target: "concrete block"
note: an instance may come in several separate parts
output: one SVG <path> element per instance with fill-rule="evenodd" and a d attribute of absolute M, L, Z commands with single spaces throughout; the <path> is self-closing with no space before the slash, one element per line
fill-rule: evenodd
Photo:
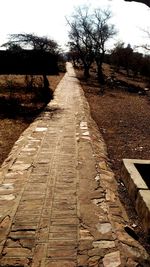
<path fill-rule="evenodd" d="M 139 190 L 138 193 L 136 201 L 136 205 L 135 206 L 136 210 L 142 221 L 144 229 L 144 231 L 150 235 L 150 190 Z"/>
<path fill-rule="evenodd" d="M 123 159 L 123 163 L 121 175 L 121 178 L 125 185 L 128 191 L 130 199 L 132 200 L 138 215 L 141 219 L 143 223 L 143 228 L 145 232 L 149 235 L 150 233 L 150 223 L 149 225 L 150 219 L 150 190 L 136 167 L 138 165 L 143 164 L 143 169 L 145 165 L 150 164 L 150 160 L 130 159 Z"/>

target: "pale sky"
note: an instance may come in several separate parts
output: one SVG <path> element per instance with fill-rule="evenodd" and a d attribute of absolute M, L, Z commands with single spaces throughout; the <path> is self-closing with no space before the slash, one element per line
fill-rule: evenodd
<path fill-rule="evenodd" d="M 145 35 L 140 29 L 150 29 L 150 8 L 144 5 L 133 2 L 125 2 L 122 0 L 0 0 L 0 8 L 1 12 L 0 17 L 0 45 L 8 40 L 6 35 L 16 33 L 34 33 L 40 36 L 48 36 L 59 42 L 63 47 L 68 40 L 68 27 L 64 16 L 70 16 L 75 6 L 87 4 L 95 8 L 105 8 L 109 7 L 113 14 L 112 22 L 116 27 L 119 32 L 113 41 L 115 43 L 119 40 L 132 45 L 139 45 L 143 43 L 149 43 Z"/>

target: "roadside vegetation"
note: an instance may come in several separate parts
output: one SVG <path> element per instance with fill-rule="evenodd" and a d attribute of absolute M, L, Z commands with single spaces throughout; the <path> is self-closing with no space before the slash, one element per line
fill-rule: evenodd
<path fill-rule="evenodd" d="M 90 75 L 90 69 L 92 66 L 93 62 L 95 62 L 97 71 L 97 76 L 99 83 L 104 84 L 104 76 L 102 68 L 103 63 L 106 50 L 105 47 L 109 39 L 113 37 L 116 33 L 114 26 L 109 23 L 111 16 L 111 11 L 107 10 L 96 9 L 91 11 L 89 7 L 85 6 L 87 7 L 81 8 L 76 8 L 71 18 L 67 20 L 70 27 L 69 35 L 70 41 L 68 45 L 70 46 L 69 58 L 73 60 L 74 67 L 78 66 L 82 64 L 84 71 L 84 79 L 88 79 Z"/>
<path fill-rule="evenodd" d="M 0 67 L 0 164 L 2 164 L 10 151 L 15 141 L 19 138 L 20 134 L 24 131 L 35 118 L 53 98 L 53 94 L 58 84 L 62 78 L 65 72 L 65 63 L 62 52 L 58 44 L 54 41 L 45 37 L 39 37 L 34 34 L 16 34 L 14 35 L 10 35 L 9 41 L 3 45 L 6 49 L 6 51 L 0 51 L 1 64 Z"/>
<path fill-rule="evenodd" d="M 16 114 L 29 115 L 29 113 L 37 113 L 41 111 L 53 97 L 53 90 L 50 83 L 49 75 L 59 75 L 59 72 L 65 71 L 65 65 L 61 53 L 59 46 L 54 40 L 49 39 L 46 37 L 39 37 L 34 34 L 13 34 L 9 36 L 9 41 L 1 46 L 6 47 L 6 51 L 0 51 L 1 64 L 0 67 L 0 111 L 4 113 L 9 113 L 13 116 Z"/>
<path fill-rule="evenodd" d="M 90 73 L 94 65 L 94 70 L 96 74 L 97 80 L 99 84 L 99 92 L 103 93 L 105 89 L 105 86 L 109 80 L 111 86 L 115 82 L 114 77 L 114 71 L 118 72 L 124 70 L 122 71 L 126 71 L 128 77 L 132 77 L 134 80 L 139 78 L 140 75 L 144 76 L 148 81 L 150 76 L 150 55 L 147 53 L 150 51 L 149 44 L 143 44 L 142 48 L 145 49 L 145 55 L 132 48 L 129 43 L 127 47 L 123 42 L 119 41 L 110 52 L 107 47 L 109 41 L 116 36 L 117 32 L 114 25 L 113 26 L 110 22 L 112 15 L 110 10 L 103 10 L 101 9 L 91 10 L 89 6 L 79 7 L 75 9 L 71 17 L 67 19 L 69 27 L 69 40 L 68 45 L 70 49 L 68 53 L 68 59 L 72 61 L 75 68 L 83 70 L 84 79 L 87 80 L 90 78 Z M 113 66 L 112 70 L 109 76 L 105 76 L 103 65 L 105 62 Z M 150 33 L 146 30 L 145 32 L 148 37 L 150 37 Z"/>
<path fill-rule="evenodd" d="M 35 94 L 38 89 L 39 88 L 35 88 L 33 92 L 26 92 L 26 88 L 24 86 L 24 81 L 26 77 L 24 76 L 14 76 L 8 75 L 10 76 L 1 76 L 0 81 L 3 85 L 5 89 L 5 79 L 12 81 L 19 84 L 22 84 L 23 89 L 20 90 L 18 86 L 14 91 L 8 89 L 6 90 L 1 90 L 0 93 L 1 99 L 2 95 L 6 98 L 10 97 L 13 103 L 20 103 L 16 109 L 15 105 L 12 105 L 11 100 L 6 102 L 6 100 L 3 109 L 0 105 L 0 166 L 8 155 L 14 143 L 18 139 L 20 135 L 33 121 L 36 117 L 39 112 L 43 109 L 43 103 L 41 103 L 41 100 L 37 102 L 37 98 L 35 103 L 32 103 L 32 99 L 37 96 Z M 48 79 L 51 86 L 52 91 L 54 92 L 58 84 L 64 75 L 64 72 L 60 72 L 59 75 L 48 76 Z M 42 77 L 36 77 L 37 81 L 39 79 Z M 18 112 L 18 107 L 19 109 L 20 112 Z M 20 109 L 21 106 L 21 111 Z"/>

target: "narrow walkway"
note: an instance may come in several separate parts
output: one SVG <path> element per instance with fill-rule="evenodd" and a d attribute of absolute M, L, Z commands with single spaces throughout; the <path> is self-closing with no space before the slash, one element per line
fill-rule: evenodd
<path fill-rule="evenodd" d="M 104 142 L 94 122 L 90 116 L 89 108 L 71 64 L 67 63 L 67 72 L 57 88 L 55 98 L 46 108 L 44 112 L 36 119 L 17 141 L 9 156 L 4 163 L 0 171 L 0 250 L 1 254 L 0 261 L 0 267 L 73 267 L 77 266 L 84 267 L 89 267 L 150 266 L 149 256 L 141 245 L 124 231 L 124 227 L 128 222 L 128 218 L 117 196 L 117 188 L 114 176 L 107 163 L 107 155 Z"/>

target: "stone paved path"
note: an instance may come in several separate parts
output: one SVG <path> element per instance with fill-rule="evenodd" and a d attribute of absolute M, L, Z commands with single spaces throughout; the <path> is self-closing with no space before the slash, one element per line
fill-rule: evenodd
<path fill-rule="evenodd" d="M 15 144 L 9 156 L 4 163 L 0 171 L 0 250 L 1 254 L 0 261 L 0 267 L 73 267 L 78 266 L 82 267 L 91 266 L 99 267 L 136 266 L 150 266 L 149 256 L 141 245 L 124 231 L 124 226 L 130 222 L 118 198 L 114 175 L 109 167 L 105 144 L 94 122 L 90 117 L 89 108 L 72 67 L 68 62 L 67 72 L 57 88 L 55 98 L 46 108 L 44 112 L 32 123 Z"/>

